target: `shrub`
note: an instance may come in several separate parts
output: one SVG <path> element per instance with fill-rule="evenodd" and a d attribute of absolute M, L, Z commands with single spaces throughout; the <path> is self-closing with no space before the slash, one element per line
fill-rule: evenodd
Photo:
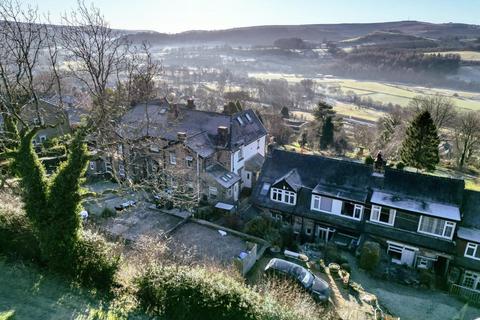
<path fill-rule="evenodd" d="M 419 280 L 420 284 L 424 285 L 428 288 L 431 288 L 434 283 L 435 279 L 435 277 L 433 273 L 427 270 L 422 270 L 419 275 Z"/>
<path fill-rule="evenodd" d="M 340 250 L 336 244 L 329 242 L 325 247 L 325 259 L 328 263 L 333 262 L 340 264 L 346 262 L 345 258 L 341 256 L 340 251 Z"/>
<path fill-rule="evenodd" d="M 351 272 L 351 268 L 349 264 L 345 262 L 346 263 L 342 263 L 341 266 L 342 269 L 349 273 Z"/>
<path fill-rule="evenodd" d="M 372 165 L 374 164 L 374 160 L 372 156 L 369 155 L 365 158 L 364 163 L 367 165 Z"/>
<path fill-rule="evenodd" d="M 259 319 L 260 297 L 253 292 L 248 290 L 246 286 L 227 276 L 222 272 L 208 273 L 205 269 L 198 267 L 194 268 L 178 267 L 152 267 L 136 281 L 138 288 L 137 296 L 142 307 L 152 314 L 165 317 L 172 320 L 180 319 L 184 320 L 191 319 L 208 319 L 212 320 L 223 319 Z"/>
<path fill-rule="evenodd" d="M 115 216 L 116 214 L 115 210 L 114 210 L 110 208 L 106 207 L 102 210 L 101 215 L 102 218 L 107 218 Z"/>
<path fill-rule="evenodd" d="M 396 166 L 397 169 L 402 170 L 405 168 L 405 164 L 404 163 L 400 161 L 400 162 L 397 163 Z"/>
<path fill-rule="evenodd" d="M 239 231 L 242 230 L 243 224 L 243 223 L 239 216 L 234 214 L 229 214 L 225 216 L 224 223 L 225 227 Z"/>
<path fill-rule="evenodd" d="M 310 298 L 300 291 L 295 291 L 298 296 L 292 295 L 290 289 L 283 285 L 275 287 L 265 286 L 261 293 L 255 291 L 239 280 L 221 270 L 211 268 L 199 267 L 163 266 L 151 266 L 141 275 L 135 279 L 137 290 L 136 295 L 141 307 L 152 315 L 174 320 L 207 319 L 211 320 L 270 319 L 286 320 L 303 319 L 329 319 L 323 312 L 316 308 L 314 303 L 309 304 Z"/>
<path fill-rule="evenodd" d="M 19 199 L 7 194 L 0 194 L 2 200 L 0 203 L 0 252 L 7 255 L 21 258 L 26 260 L 35 261 L 41 261 L 41 256 L 40 249 L 31 224 L 25 214 L 23 210 L 20 209 Z"/>
<path fill-rule="evenodd" d="M 88 232 L 84 232 L 82 237 L 76 244 L 74 250 L 74 265 L 72 270 L 74 279 L 83 285 L 101 290 L 109 290 L 114 283 L 115 279 L 115 275 L 118 269 L 120 260 L 120 256 L 115 253 L 114 247 L 106 242 L 104 238 L 99 235 Z"/>
<path fill-rule="evenodd" d="M 364 244 L 361 251 L 359 263 L 360 267 L 366 270 L 370 271 L 374 270 L 377 265 L 378 265 L 380 258 L 380 245 L 377 243 L 368 241 L 364 243 Z"/>

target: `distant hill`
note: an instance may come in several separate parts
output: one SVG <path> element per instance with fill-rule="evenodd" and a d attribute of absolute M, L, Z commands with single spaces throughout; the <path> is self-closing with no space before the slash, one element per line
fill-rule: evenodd
<path fill-rule="evenodd" d="M 356 45 L 365 46 L 379 46 L 386 47 L 391 46 L 409 48 L 432 48 L 437 46 L 437 41 L 430 39 L 413 35 L 397 32 L 376 31 L 363 36 L 357 37 L 341 41 L 340 44 L 344 46 L 358 46 Z"/>
<path fill-rule="evenodd" d="M 312 42 L 335 41 L 340 41 L 363 36 L 377 32 L 391 32 L 392 30 L 396 33 L 425 38 L 436 39 L 456 37 L 463 38 L 475 38 L 480 37 L 480 26 L 454 23 L 441 24 L 413 21 L 401 21 L 397 22 L 369 23 L 323 24 L 301 25 L 283 25 L 257 26 L 209 31 L 195 30 L 172 34 L 153 32 L 138 32 L 126 36 L 134 42 L 148 41 L 154 44 L 197 44 L 206 43 L 252 45 L 271 45 L 275 40 L 283 38 L 299 38 L 303 40 Z"/>

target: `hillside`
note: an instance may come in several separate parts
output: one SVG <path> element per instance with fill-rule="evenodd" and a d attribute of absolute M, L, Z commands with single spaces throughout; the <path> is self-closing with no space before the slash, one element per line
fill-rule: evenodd
<path fill-rule="evenodd" d="M 396 32 L 376 31 L 363 36 L 354 38 L 341 41 L 341 45 L 354 46 L 358 45 L 362 46 L 371 45 L 386 47 L 391 46 L 409 48 L 431 48 L 437 46 L 437 42 L 433 40 L 422 37 Z"/>
<path fill-rule="evenodd" d="M 151 31 L 147 32 L 138 32 L 127 36 L 131 41 L 138 42 L 147 40 L 153 44 L 165 44 L 207 43 L 255 45 L 270 45 L 278 38 L 300 38 L 307 41 L 317 42 L 330 41 L 340 41 L 363 36 L 380 31 L 389 31 L 413 36 L 436 39 L 452 37 L 473 38 L 480 36 L 480 26 L 476 25 L 446 23 L 448 24 L 438 24 L 414 21 L 400 21 L 398 22 L 369 23 L 323 24 L 299 25 L 283 25 L 257 26 L 210 31 L 196 30 L 173 34 L 160 33 Z"/>

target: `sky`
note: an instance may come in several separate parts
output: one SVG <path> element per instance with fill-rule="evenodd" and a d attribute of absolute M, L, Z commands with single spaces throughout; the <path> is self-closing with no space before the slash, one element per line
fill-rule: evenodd
<path fill-rule="evenodd" d="M 480 0 L 234 0 L 97 0 L 92 1 L 102 12 L 113 28 L 140 30 L 152 30 L 160 32 L 173 33 L 189 30 L 210 30 L 257 25 L 300 24 L 346 23 L 378 22 L 408 20 L 415 20 L 439 23 L 453 22 L 475 24 L 480 24 Z M 42 12 L 49 12 L 53 21 L 64 12 L 69 11 L 76 6 L 76 0 L 19 0 L 28 3 L 37 5 Z"/>

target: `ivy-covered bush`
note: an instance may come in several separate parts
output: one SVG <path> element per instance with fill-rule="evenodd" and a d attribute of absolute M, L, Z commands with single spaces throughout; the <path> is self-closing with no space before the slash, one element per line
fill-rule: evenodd
<path fill-rule="evenodd" d="M 31 224 L 23 211 L 18 204 L 18 199 L 9 194 L 0 194 L 2 200 L 0 204 L 0 253 L 17 258 L 19 258 L 30 261 L 40 261 L 41 259 L 40 249 Z"/>
<path fill-rule="evenodd" d="M 173 266 L 154 266 L 149 268 L 135 280 L 137 291 L 136 295 L 141 307 L 153 316 L 159 316 L 171 320 L 194 320 L 198 319 L 221 320 L 287 320 L 302 319 L 306 320 L 319 319 L 326 320 L 330 318 L 324 311 L 317 309 L 315 305 L 307 304 L 308 296 L 303 296 L 297 299 L 291 293 L 277 292 L 286 301 L 282 304 L 275 295 L 275 287 L 260 293 L 223 271 L 200 267 L 184 267 L 171 265 Z M 287 304 L 291 301 L 300 301 L 304 303 L 296 303 L 293 308 Z M 307 293 L 298 293 L 303 295 Z"/>
<path fill-rule="evenodd" d="M 106 242 L 104 238 L 99 235 L 88 232 L 84 232 L 82 237 L 75 245 L 74 256 L 75 262 L 72 271 L 72 276 L 80 283 L 88 287 L 92 287 L 106 291 L 111 288 L 115 281 L 115 276 L 119 266 L 120 260 L 120 256 L 112 245 Z"/>
<path fill-rule="evenodd" d="M 359 263 L 360 267 L 368 271 L 371 271 L 375 269 L 378 264 L 380 260 L 380 246 L 379 244 L 375 242 L 368 241 L 366 242 L 365 242 L 361 250 Z"/>

